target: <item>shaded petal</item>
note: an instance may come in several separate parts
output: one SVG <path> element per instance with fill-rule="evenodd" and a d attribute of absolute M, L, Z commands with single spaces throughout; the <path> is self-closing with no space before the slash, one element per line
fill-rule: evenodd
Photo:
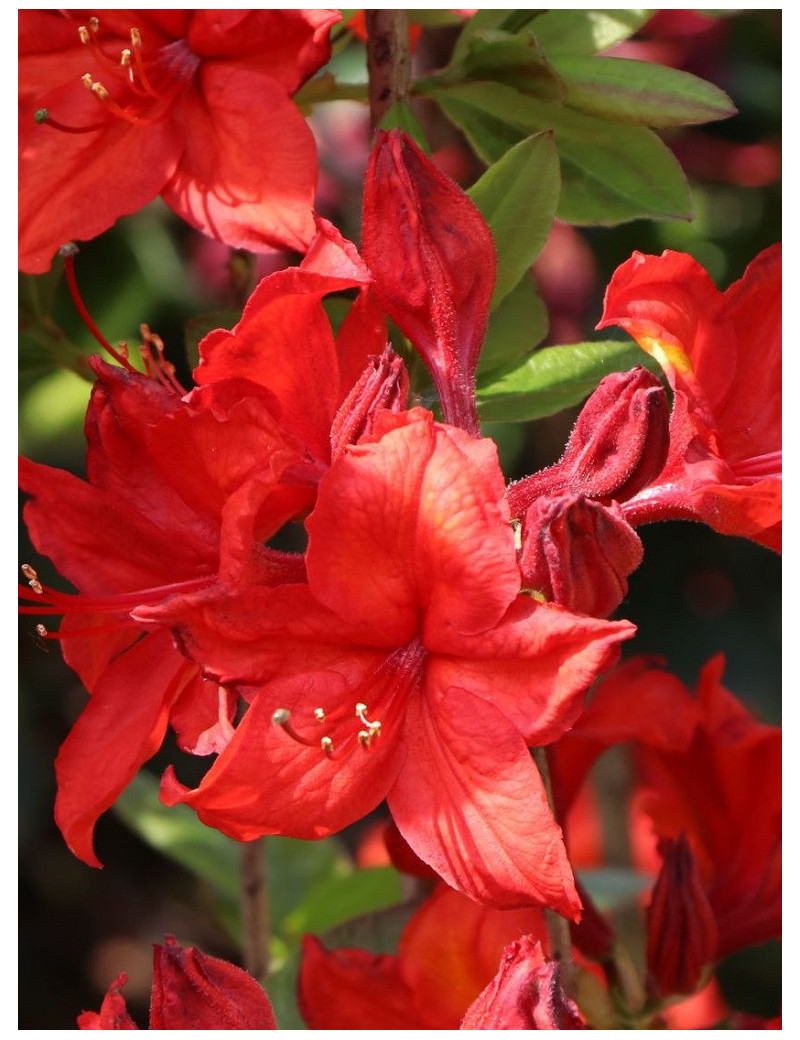
<path fill-rule="evenodd" d="M 127 976 L 122 972 L 111 984 L 103 999 L 100 1011 L 96 1012 L 83 1011 L 77 1018 L 77 1022 L 79 1030 L 101 1029 L 105 1030 L 118 1029 L 139 1029 L 128 1013 L 126 1002 L 121 992 L 122 987 L 127 983 Z"/>
<path fill-rule="evenodd" d="M 617 660 L 620 642 L 633 636 L 636 627 L 625 621 L 612 622 L 576 615 L 555 605 L 538 603 L 527 596 L 519 596 L 498 625 L 489 631 L 473 636 L 450 632 L 430 643 L 431 657 L 428 668 L 428 681 L 440 691 L 451 685 L 460 687 L 495 705 L 533 746 L 549 743 L 561 736 L 575 721 L 583 707 L 583 696 L 596 677 Z"/>
<path fill-rule="evenodd" d="M 56 762 L 58 787 L 55 816 L 67 844 L 76 856 L 93 866 L 102 866 L 93 850 L 93 830 L 98 817 L 109 808 L 145 762 L 158 750 L 165 734 L 170 707 L 182 688 L 196 675 L 196 668 L 176 653 L 168 631 L 145 635 L 138 643 L 112 663 L 96 686 L 92 697 L 60 749 Z"/>
<path fill-rule="evenodd" d="M 473 899 L 497 907 L 550 906 L 571 919 L 579 917 L 580 906 L 559 828 L 548 806 L 541 779 L 521 736 L 496 708 L 464 690 L 452 688 L 443 695 L 412 698 L 408 705 L 405 734 L 407 758 L 387 800 L 398 828 L 418 855 L 438 872 L 443 879 Z"/>
<path fill-rule="evenodd" d="M 433 422 L 431 414 L 418 409 L 401 417 L 377 442 L 352 445 L 320 482 L 317 504 L 307 523 L 310 538 L 307 559 L 309 582 L 317 598 L 349 621 L 383 632 L 396 646 L 408 642 L 422 618 L 425 645 L 441 631 L 482 632 L 499 620 L 520 584 L 502 477 L 493 441 L 475 441 L 462 431 Z"/>
<path fill-rule="evenodd" d="M 195 791 L 182 787 L 168 771 L 162 784 L 162 798 L 168 805 L 184 801 L 193 807 L 202 821 L 239 840 L 251 840 L 267 833 L 314 839 L 328 836 L 366 815 L 382 801 L 405 757 L 399 727 L 404 698 L 398 698 L 381 717 L 385 734 L 368 749 L 362 748 L 356 738 L 360 725 L 354 709 L 366 685 L 376 704 L 392 692 L 393 675 L 386 677 L 384 691 L 371 680 L 381 661 L 374 654 L 356 663 L 351 655 L 341 663 L 340 670 L 313 671 L 276 681 L 261 689 L 223 752 Z M 297 739 L 272 721 L 275 710 L 287 709 Z M 321 737 L 332 735 L 334 755 L 328 759 L 321 746 Z M 324 708 L 329 720 L 321 724 L 313 715 L 317 706 Z"/>
<path fill-rule="evenodd" d="M 435 1028 L 457 1028 L 466 1009 L 493 977 L 503 950 L 508 943 L 530 932 L 547 945 L 547 931 L 542 911 L 535 907 L 513 910 L 499 910 L 479 904 L 441 883 L 431 897 L 425 901 L 404 930 L 398 949 L 402 977 L 412 990 L 417 1008 Z"/>
<path fill-rule="evenodd" d="M 420 1029 L 430 1025 L 414 1007 L 413 995 L 401 977 L 397 957 L 373 954 L 361 949 L 337 949 L 328 951 L 316 937 L 307 934 L 303 939 L 302 958 L 298 983 L 299 1010 L 310 1029 Z"/>
<path fill-rule="evenodd" d="M 257 251 L 286 247 L 303 251 L 315 233 L 312 211 L 317 174 L 316 150 L 311 130 L 281 84 L 270 75 L 229 61 L 205 62 L 197 72 L 194 85 L 175 105 L 173 124 L 184 129 L 184 141 L 179 164 L 161 191 L 164 199 L 186 222 L 231 246 Z M 246 147 L 249 141 L 268 142 L 268 153 Z"/>

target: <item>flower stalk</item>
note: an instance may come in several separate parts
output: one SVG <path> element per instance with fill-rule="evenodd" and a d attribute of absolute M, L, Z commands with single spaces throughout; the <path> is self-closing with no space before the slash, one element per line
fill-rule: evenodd
<path fill-rule="evenodd" d="M 367 56 L 371 126 L 373 130 L 377 128 L 387 111 L 397 102 L 406 98 L 409 92 L 410 78 L 409 26 L 407 10 L 373 9 L 366 11 L 367 39 Z"/>

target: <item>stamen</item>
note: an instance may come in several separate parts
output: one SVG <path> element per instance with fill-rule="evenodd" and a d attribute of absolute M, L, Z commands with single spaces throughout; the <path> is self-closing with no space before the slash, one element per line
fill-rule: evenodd
<path fill-rule="evenodd" d="M 135 115 L 130 110 L 123 108 L 112 99 L 109 92 L 102 83 L 93 80 L 91 74 L 87 73 L 81 77 L 83 83 L 107 109 L 117 116 L 135 125 L 148 126 L 154 125 L 159 121 L 154 118 L 146 118 Z"/>
<path fill-rule="evenodd" d="M 133 50 L 133 57 L 139 82 L 146 93 L 157 99 L 159 95 L 150 82 L 147 76 L 143 59 L 141 54 L 142 44 L 140 32 L 137 28 L 130 29 L 130 37 Z"/>
<path fill-rule="evenodd" d="M 96 35 L 98 33 L 100 24 L 99 18 L 95 16 L 91 16 L 89 19 L 89 27 L 91 32 Z"/>
<path fill-rule="evenodd" d="M 332 758 L 334 749 L 332 739 L 328 736 L 321 738 L 320 745 L 322 749 L 328 758 Z"/>
<path fill-rule="evenodd" d="M 21 565 L 22 572 L 26 579 L 30 581 L 38 581 L 38 574 L 34 568 L 26 563 Z"/>
<path fill-rule="evenodd" d="M 366 717 L 367 705 L 360 702 L 355 706 L 355 713 L 358 718 L 367 729 L 358 732 L 359 742 L 365 747 L 371 747 L 372 742 L 380 737 L 382 727 L 379 721 L 370 722 Z"/>
<path fill-rule="evenodd" d="M 49 635 L 47 628 L 42 624 L 37 624 L 35 628 L 36 634 L 41 638 L 47 638 Z"/>
<path fill-rule="evenodd" d="M 78 289 L 74 266 L 74 257 L 77 252 L 77 248 L 73 242 L 58 251 L 64 260 L 64 268 L 68 287 L 74 303 L 87 327 L 98 342 L 119 364 L 129 372 L 133 373 L 137 371 L 124 356 L 118 352 L 102 334 L 99 330 L 91 317 Z"/>
<path fill-rule="evenodd" d="M 91 43 L 91 36 L 86 26 L 80 26 L 78 29 L 78 33 L 82 44 L 87 45 Z"/>
<path fill-rule="evenodd" d="M 273 713 L 271 719 L 272 724 L 280 726 L 289 736 L 297 742 L 306 746 L 312 747 L 316 746 L 315 742 L 309 740 L 301 736 L 293 727 L 290 722 L 291 716 L 290 710 L 286 708 L 278 708 Z M 322 738 L 324 740 L 330 738 Z"/>
<path fill-rule="evenodd" d="M 315 708 L 313 713 L 316 719 L 321 723 L 326 720 L 326 716 L 323 708 L 319 707 Z"/>
<path fill-rule="evenodd" d="M 42 125 L 47 125 L 61 132 L 78 134 L 91 132 L 105 127 L 108 124 L 104 121 L 91 124 L 84 127 L 72 127 L 62 123 L 52 117 L 46 108 L 39 108 L 34 114 L 34 119 L 37 124 Z"/>

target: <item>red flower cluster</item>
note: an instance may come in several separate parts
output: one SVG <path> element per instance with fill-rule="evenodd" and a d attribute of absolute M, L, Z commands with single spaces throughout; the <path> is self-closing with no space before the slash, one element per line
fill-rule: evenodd
<path fill-rule="evenodd" d="M 184 752 L 217 756 L 195 788 L 180 781 L 180 765 L 163 774 L 161 800 L 191 805 L 202 821 L 241 841 L 274 834 L 316 839 L 337 833 L 386 801 L 397 828 L 416 856 L 445 882 L 408 927 L 396 959 L 325 949 L 308 939 L 300 995 L 310 1023 L 327 1028 L 584 1028 L 587 1020 L 562 986 L 539 908 L 549 907 L 575 923 L 574 944 L 613 978 L 613 934 L 576 880 L 561 826 L 590 766 L 602 749 L 623 741 L 635 741 L 640 782 L 663 864 L 650 902 L 647 949 L 652 986 L 663 998 L 695 989 L 708 965 L 740 946 L 776 933 L 779 822 L 775 805 L 753 804 L 750 763 L 776 781 L 776 735 L 753 722 L 720 685 L 721 664 L 707 666 L 696 702 L 675 678 L 648 663 L 631 661 L 599 688 L 584 712 L 585 695 L 635 632 L 629 621 L 611 619 L 644 552 L 633 526 L 662 517 L 693 516 L 722 531 L 777 546 L 780 448 L 776 399 L 779 253 L 765 251 L 724 295 L 688 256 L 633 257 L 612 278 L 602 324 L 619 323 L 662 363 L 675 397 L 643 369 L 607 377 L 586 403 L 560 462 L 507 488 L 494 442 L 479 435 L 474 387 L 496 266 L 491 234 L 473 204 L 399 130 L 379 137 L 367 171 L 363 255 L 320 219 L 303 263 L 262 280 L 235 328 L 208 334 L 188 393 L 157 363 L 147 374 L 93 359 L 96 382 L 87 413 L 87 480 L 22 459 L 20 470 L 30 537 L 79 591 L 73 595 L 47 588 L 27 565 L 26 611 L 64 616 L 56 638 L 92 696 L 59 753 L 56 819 L 73 852 L 94 866 L 93 826 L 172 729 Z M 76 28 L 63 13 L 33 12 L 24 55 L 51 75 L 44 120 L 25 133 L 25 157 L 47 172 L 57 140 L 62 162 L 85 162 L 86 147 L 153 148 L 149 180 L 118 184 L 91 208 L 32 177 L 23 209 L 28 269 L 43 270 L 62 236 L 90 235 L 160 191 L 191 221 L 235 244 L 309 243 L 314 225 L 299 205 L 268 228 L 254 219 L 270 184 L 245 199 L 238 185 L 257 183 L 238 163 L 237 133 L 251 117 L 248 92 L 272 90 L 278 106 L 324 56 L 323 34 L 334 12 L 145 12 L 115 80 L 105 70 L 129 15 L 112 12 L 81 27 L 75 47 L 98 63 L 88 92 L 73 83 L 62 40 Z M 387 342 L 386 312 L 419 350 L 441 398 L 443 420 L 409 402 L 409 373 Z M 278 552 L 268 542 L 289 521 L 303 522 L 308 541 L 303 553 Z M 322 305 L 325 295 L 348 290 L 356 297 L 336 334 Z M 116 983 L 101 1014 L 112 1028 L 127 1028 Z M 530 749 L 548 746 L 554 786 L 550 800 Z M 190 973 L 215 974 L 168 943 L 166 962 Z M 38 216 L 44 195 L 67 214 L 64 225 Z M 440 914 L 468 936 L 452 950 Z M 347 990 L 355 995 L 332 1008 L 323 995 Z M 101 107 L 99 124 L 85 123 L 87 105 Z M 190 145 L 173 130 L 200 125 Z M 59 41 L 33 32 L 37 18 Z M 387 1022 L 375 1020 L 376 990 Z M 267 41 L 278 49 L 265 72 Z"/>

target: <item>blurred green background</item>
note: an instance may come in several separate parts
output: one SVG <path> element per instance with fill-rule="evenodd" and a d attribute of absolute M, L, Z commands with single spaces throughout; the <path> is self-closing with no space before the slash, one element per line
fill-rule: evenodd
<path fill-rule="evenodd" d="M 212 911 L 209 887 L 143 843 L 111 812 L 99 822 L 97 845 L 106 870 L 95 871 L 71 857 L 52 821 L 54 755 L 84 703 L 85 693 L 61 660 L 57 644 L 46 654 L 33 638 L 34 619 L 23 617 L 20 628 L 20 811 L 20 1028 L 73 1028 L 78 1011 L 98 1008 L 105 987 L 121 969 L 129 973 L 128 1001 L 141 1026 L 146 1025 L 152 943 L 170 932 L 210 953 L 238 959 L 230 934 Z M 591 340 L 610 273 L 634 251 L 685 250 L 702 262 L 722 289 L 738 277 L 758 251 L 781 238 L 781 11 L 760 9 L 707 17 L 697 12 L 665 11 L 616 52 L 678 66 L 718 84 L 734 99 L 739 115 L 721 123 L 674 133 L 667 139 L 690 177 L 696 211 L 692 223 L 638 221 L 615 228 L 574 229 L 557 225 L 534 273 L 550 313 L 549 343 Z M 693 687 L 701 664 L 720 650 L 727 656 L 726 684 L 765 722 L 780 723 L 781 559 L 746 541 L 720 537 L 700 525 L 675 523 L 644 528 L 645 563 L 632 577 L 629 596 L 618 613 L 639 626 L 631 651 L 665 654 L 672 669 Z M 185 344 L 196 342 L 198 331 L 224 323 L 242 300 L 242 288 L 230 275 L 228 250 L 189 230 L 159 201 L 82 247 L 76 263 L 81 289 L 95 321 L 110 339 L 137 341 L 139 323 L 146 322 L 163 339 L 185 385 L 190 383 Z M 71 359 L 73 352 L 35 328 L 20 344 L 20 451 L 34 459 L 82 473 L 82 421 L 90 385 L 67 368 L 53 369 L 52 349 Z M 319 210 L 358 243 L 361 183 L 368 143 L 365 111 L 354 102 L 319 106 L 312 118 L 320 149 Z M 493 424 L 485 431 L 498 440 L 508 479 L 528 474 L 559 457 L 576 412 L 572 410 L 526 426 Z M 779 945 L 775 943 L 732 957 L 719 973 L 728 1001 L 737 1009 L 768 1015 L 779 1011 Z M 456 131 L 423 103 L 418 113 L 432 144 L 468 185 L 481 170 Z M 61 282 L 53 278 L 54 318 L 78 356 L 96 350 Z M 416 58 L 420 73 L 441 64 L 452 45 L 452 28 L 425 31 Z M 45 582 L 56 579 L 53 570 L 33 552 L 20 525 L 20 561 L 34 564 Z M 297 258 L 278 256 L 258 259 L 258 277 Z M 24 299 L 50 290 L 46 278 L 21 286 Z M 342 59 L 354 68 L 363 60 L 354 44 Z M 169 748 L 151 765 L 156 775 L 173 753 Z"/>

